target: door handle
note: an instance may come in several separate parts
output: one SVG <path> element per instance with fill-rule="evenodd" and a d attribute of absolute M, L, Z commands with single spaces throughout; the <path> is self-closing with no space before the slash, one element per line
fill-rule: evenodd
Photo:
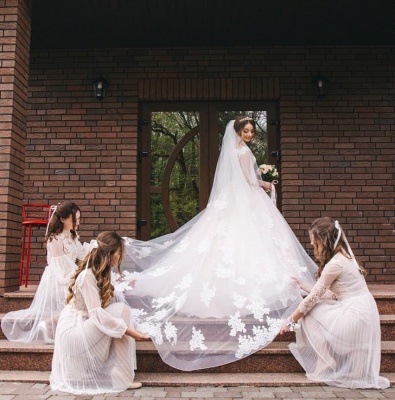
<path fill-rule="evenodd" d="M 281 161 L 281 155 L 280 151 L 272 151 L 271 154 L 272 157 L 276 157 L 276 161 L 279 162 Z"/>

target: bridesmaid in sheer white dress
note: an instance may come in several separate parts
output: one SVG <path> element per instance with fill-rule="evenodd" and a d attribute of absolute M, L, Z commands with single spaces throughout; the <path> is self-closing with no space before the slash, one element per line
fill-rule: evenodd
<path fill-rule="evenodd" d="M 370 388 L 383 389 L 390 386 L 388 379 L 379 375 L 381 354 L 381 336 L 379 315 L 376 303 L 367 286 L 364 278 L 366 271 L 357 262 L 339 223 L 328 217 L 324 217 L 313 221 L 309 231 L 310 237 L 319 266 L 317 274 L 319 278 L 313 288 L 295 278 L 301 289 L 310 292 L 282 327 L 281 333 L 296 329 L 296 342 L 289 346 L 291 351 L 306 372 L 306 376 L 311 380 L 318 381 L 334 386 L 352 388 Z"/>
<path fill-rule="evenodd" d="M 130 307 L 126 303 L 114 301 L 114 288 L 111 282 L 111 270 L 114 265 L 120 274 L 120 267 L 124 250 L 123 239 L 114 232 L 102 232 L 91 244 L 91 251 L 79 265 L 71 282 L 66 306 L 61 313 L 57 328 L 50 381 L 52 389 L 78 394 L 95 394 L 124 391 L 129 388 L 136 389 L 142 386 L 140 382 L 133 382 L 136 365 L 135 352 L 135 340 L 149 340 L 149 337 L 134 329 Z"/>
<path fill-rule="evenodd" d="M 61 311 L 64 307 L 70 279 L 75 270 L 77 260 L 84 258 L 86 251 L 80 242 L 76 230 L 79 224 L 80 216 L 80 209 L 74 202 L 66 200 L 54 207 L 48 227 L 45 240 L 47 248 L 47 265 L 41 279 L 34 298 L 30 307 L 26 309 L 9 312 L 2 318 L 1 327 L 8 340 L 18 342 L 40 342 L 53 343 L 57 319 Z"/>

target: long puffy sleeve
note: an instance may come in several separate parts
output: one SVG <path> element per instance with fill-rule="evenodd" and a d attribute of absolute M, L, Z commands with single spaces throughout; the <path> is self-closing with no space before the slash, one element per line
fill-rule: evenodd
<path fill-rule="evenodd" d="M 313 287 L 308 295 L 299 305 L 299 311 L 305 315 L 312 309 L 319 300 L 324 299 L 331 299 L 336 300 L 336 295 L 332 292 L 329 289 L 338 276 L 343 272 L 343 266 L 333 263 L 326 265 L 323 271 L 321 276 Z"/>
<path fill-rule="evenodd" d="M 111 337 L 121 338 L 124 335 L 127 328 L 125 321 L 121 318 L 117 318 L 111 315 L 111 314 L 101 307 L 101 303 L 98 289 L 96 279 L 91 271 L 82 272 L 85 276 L 82 277 L 78 284 L 78 290 L 80 290 L 82 295 L 89 315 L 89 319 L 93 322 L 95 326 L 105 334 Z"/>
<path fill-rule="evenodd" d="M 257 167 L 255 158 L 247 146 L 240 148 L 239 153 L 239 160 L 242 171 L 245 178 L 249 185 L 256 185 L 263 186 L 264 184 L 262 180 L 260 175 L 257 171 Z"/>
<path fill-rule="evenodd" d="M 57 257 L 61 257 L 65 255 L 63 241 L 60 237 L 55 237 L 50 241 L 48 241 L 47 246 L 47 250 L 48 264 L 50 264 L 52 258 Z"/>

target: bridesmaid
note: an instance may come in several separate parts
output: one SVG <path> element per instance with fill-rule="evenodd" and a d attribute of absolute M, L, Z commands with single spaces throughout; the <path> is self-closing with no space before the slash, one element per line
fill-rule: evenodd
<path fill-rule="evenodd" d="M 119 272 L 124 252 L 124 240 L 114 232 L 103 232 L 98 235 L 97 240 L 91 241 L 91 251 L 79 265 L 71 282 L 67 299 L 67 304 L 61 314 L 57 328 L 50 381 L 52 389 L 78 394 L 95 394 L 124 391 L 129 388 L 136 389 L 142 386 L 140 382 L 133 382 L 136 365 L 135 350 L 135 340 L 149 340 L 149 337 L 134 329 L 130 307 L 123 302 L 116 302 L 114 298 L 114 287 L 111 282 L 111 270 L 114 266 Z"/>
<path fill-rule="evenodd" d="M 390 386 L 388 379 L 380 376 L 381 338 L 379 313 L 374 299 L 369 291 L 364 278 L 366 272 L 357 262 L 339 223 L 326 216 L 314 221 L 309 230 L 310 238 L 318 265 L 318 279 L 313 288 L 294 277 L 300 288 L 309 293 L 282 327 L 281 333 L 296 330 L 296 343 L 289 344 L 290 350 L 306 372 L 306 376 L 311 380 L 322 382 L 334 386 L 350 388 L 366 388 L 383 389 Z"/>
<path fill-rule="evenodd" d="M 65 305 L 67 290 L 71 278 L 76 268 L 76 262 L 84 258 L 86 251 L 80 242 L 77 232 L 81 215 L 79 207 L 72 201 L 66 200 L 53 207 L 45 239 L 47 250 L 47 264 L 38 287 L 30 308 L 10 312 L 5 315 L 1 322 L 1 327 L 8 340 L 18 342 L 38 342 L 53 343 L 57 321 L 60 313 Z"/>

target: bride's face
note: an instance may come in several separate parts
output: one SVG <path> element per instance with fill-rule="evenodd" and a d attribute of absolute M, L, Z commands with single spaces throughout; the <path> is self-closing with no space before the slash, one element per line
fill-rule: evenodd
<path fill-rule="evenodd" d="M 255 136 L 255 132 L 253 127 L 252 124 L 249 123 L 245 125 L 245 126 L 239 133 L 239 135 L 243 141 L 247 143 L 251 141 L 254 137 Z"/>

